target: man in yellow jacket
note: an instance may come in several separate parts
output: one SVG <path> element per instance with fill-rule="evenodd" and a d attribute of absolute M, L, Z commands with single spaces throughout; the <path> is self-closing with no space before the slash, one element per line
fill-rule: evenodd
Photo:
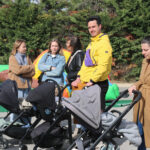
<path fill-rule="evenodd" d="M 112 48 L 108 37 L 109 36 L 104 33 L 101 32 L 102 24 L 101 26 L 101 21 L 99 16 L 92 16 L 94 17 L 90 17 L 87 21 L 88 25 L 88 30 L 91 36 L 91 41 L 86 49 L 86 52 L 84 60 L 81 68 L 78 74 L 78 75 L 77 79 L 73 82 L 72 81 L 72 86 L 77 87 L 79 83 L 84 83 L 87 85 L 85 86 L 90 86 L 94 84 L 98 84 L 101 88 L 101 108 L 103 112 L 105 108 L 105 96 L 108 89 L 108 76 L 111 70 L 112 58 Z"/>

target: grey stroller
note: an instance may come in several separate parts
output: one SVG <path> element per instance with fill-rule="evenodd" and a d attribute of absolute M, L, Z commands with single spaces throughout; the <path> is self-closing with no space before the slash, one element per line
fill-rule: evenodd
<path fill-rule="evenodd" d="M 105 143 L 105 147 L 103 146 L 99 149 L 103 150 L 110 149 L 110 144 L 113 145 L 113 149 L 118 149 L 118 145 L 122 143 L 127 139 L 132 143 L 136 145 L 140 144 L 141 142 L 141 138 L 139 134 L 137 126 L 133 123 L 124 121 L 122 118 L 126 115 L 137 102 L 141 97 L 141 93 L 137 91 L 133 91 L 136 96 L 135 100 L 125 109 L 122 113 L 116 110 L 114 110 L 110 111 L 110 110 L 117 102 L 121 98 L 126 94 L 128 93 L 128 90 L 126 90 L 120 94 L 120 96 L 115 100 L 106 108 L 105 112 L 101 113 L 100 110 L 101 106 L 100 101 L 100 97 L 101 89 L 96 85 L 93 86 L 79 91 L 74 91 L 71 98 L 65 98 L 62 102 L 63 105 L 75 116 L 79 123 L 83 125 L 85 129 L 69 147 L 67 150 L 72 150 L 70 149 L 76 148 L 79 150 L 95 150 L 98 144 L 101 142 Z M 117 115 L 113 114 L 117 113 Z M 124 132 L 127 131 L 129 132 Z M 117 142 L 120 141 L 119 143 Z"/>

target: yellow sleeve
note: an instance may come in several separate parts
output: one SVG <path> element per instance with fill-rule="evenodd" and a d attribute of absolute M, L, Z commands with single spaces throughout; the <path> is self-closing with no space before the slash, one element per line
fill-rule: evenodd
<path fill-rule="evenodd" d="M 93 71 L 93 73 L 91 77 L 91 80 L 95 82 L 101 81 L 102 80 L 106 80 L 111 70 L 112 58 L 112 49 L 110 43 L 106 42 L 103 42 L 103 47 L 101 47 L 101 50 L 97 49 L 98 51 L 98 58 L 97 65 Z"/>

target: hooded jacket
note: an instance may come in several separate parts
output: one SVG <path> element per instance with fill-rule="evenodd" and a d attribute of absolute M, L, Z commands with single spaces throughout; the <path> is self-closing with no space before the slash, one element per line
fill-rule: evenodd
<path fill-rule="evenodd" d="M 95 37 L 92 37 L 90 42 L 86 50 L 90 50 L 90 57 L 94 65 L 89 67 L 85 65 L 85 58 L 84 60 L 81 69 L 78 74 L 80 77 L 81 82 L 91 82 L 89 81 L 98 82 L 103 81 L 107 79 L 109 74 L 111 70 L 112 58 L 112 48 L 109 40 L 108 35 L 104 34 L 105 33 L 101 33 Z"/>

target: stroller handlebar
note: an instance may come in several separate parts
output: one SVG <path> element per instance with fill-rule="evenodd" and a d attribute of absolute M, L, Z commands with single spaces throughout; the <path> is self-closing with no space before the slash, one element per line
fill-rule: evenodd
<path fill-rule="evenodd" d="M 48 79 L 44 82 L 53 82 L 56 86 L 58 90 L 59 103 L 60 105 L 61 97 L 61 90 L 60 86 L 55 80 L 51 79 Z"/>
<path fill-rule="evenodd" d="M 88 149 L 90 150 L 94 150 L 97 144 L 102 140 L 104 135 L 109 132 L 109 130 L 115 129 L 115 127 L 117 127 L 120 122 L 125 115 L 130 111 L 137 102 L 141 99 L 142 95 L 140 91 L 134 90 L 133 93 L 136 97 L 135 98 L 133 102 L 132 100 L 132 103 L 121 113 L 119 113 L 119 115 L 118 119 L 117 119 L 110 125 L 108 129 L 103 132 L 105 133 L 101 133 L 103 134 L 95 141 L 93 145 L 90 145 L 92 146 Z M 122 96 L 128 92 L 128 89 L 122 92 L 122 94 L 116 99 L 117 101 L 119 97 L 120 100 L 120 96 Z M 107 109 L 109 108 L 106 109 L 108 110 L 111 108 Z"/>
<path fill-rule="evenodd" d="M 106 112 L 112 108 L 122 97 L 128 93 L 128 89 L 127 89 L 122 92 L 121 93 L 116 99 L 112 101 L 112 103 L 105 109 L 105 113 Z M 134 90 L 133 89 L 133 94 L 138 96 L 135 97 L 135 98 L 134 102 L 138 102 L 140 99 L 142 95 L 140 91 Z"/>
<path fill-rule="evenodd" d="M 131 92 L 135 95 L 137 95 L 135 99 L 134 98 L 134 102 L 135 100 L 136 102 L 140 100 L 142 96 L 141 92 L 136 90 L 134 90 Z"/>

